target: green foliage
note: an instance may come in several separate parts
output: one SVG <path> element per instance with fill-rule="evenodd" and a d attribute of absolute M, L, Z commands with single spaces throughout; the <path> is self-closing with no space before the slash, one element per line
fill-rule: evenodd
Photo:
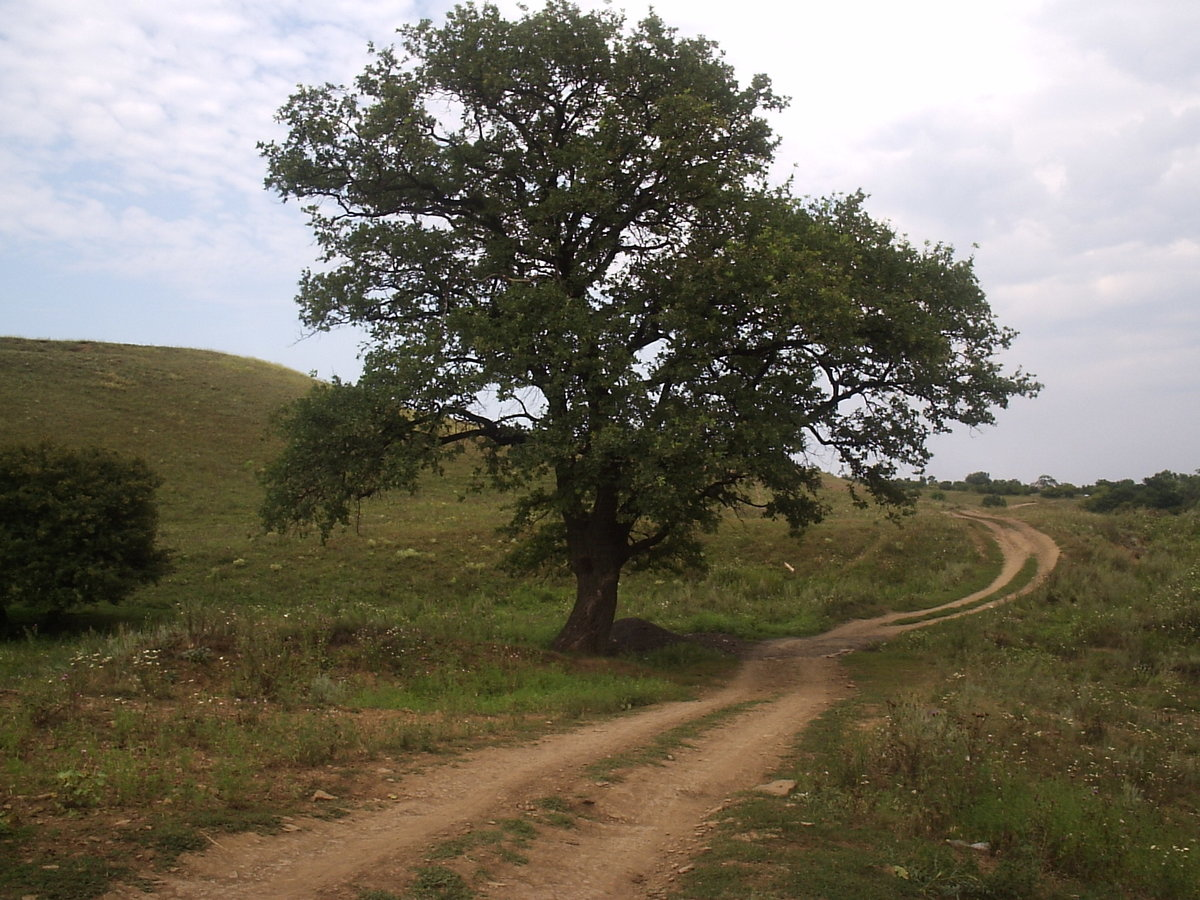
<path fill-rule="evenodd" d="M 1065 482 L 1060 482 L 1048 475 L 1042 475 L 1029 486 L 1031 491 L 1046 499 L 1069 498 L 1073 497 L 1080 491 L 1075 485 Z"/>
<path fill-rule="evenodd" d="M 102 803 L 107 776 L 103 771 L 94 769 L 85 771 L 71 769 L 59 772 L 56 776 L 58 787 L 58 799 L 64 805 L 70 807 L 97 807 Z"/>
<path fill-rule="evenodd" d="M 980 505 L 984 507 L 1007 507 L 1007 502 L 1004 497 L 994 493 L 985 495 L 982 499 Z"/>
<path fill-rule="evenodd" d="M 1006 496 L 1021 496 L 1044 490 L 1052 490 L 1047 496 L 1059 496 L 1063 494 L 1055 494 L 1050 484 L 1057 485 L 1050 476 L 1041 476 L 1038 481 L 1031 485 L 1026 485 L 1015 479 L 993 479 L 989 473 L 980 471 L 967 475 L 963 481 L 955 482 L 940 482 L 938 486 L 945 490 L 963 490 L 998 498 Z M 989 502 L 985 500 L 985 505 L 1000 506 L 994 500 Z"/>
<path fill-rule="evenodd" d="M 1145 478 L 1139 484 L 1130 479 L 1115 482 L 1102 480 L 1088 490 L 1090 494 L 1083 502 L 1084 507 L 1092 512 L 1109 513 L 1119 510 L 1142 508 L 1177 513 L 1200 506 L 1200 471 L 1191 475 L 1167 471 Z"/>
<path fill-rule="evenodd" d="M 255 472 L 278 451 L 278 442 L 264 440 L 270 412 L 306 393 L 313 383 L 309 377 L 275 364 L 203 350 L 70 341 L 45 341 L 0 337 L 0 446 L 33 445 L 48 440 L 60 446 L 95 447 L 145 459 L 163 480 L 158 496 L 164 535 L 172 545 L 187 542 L 195 549 L 207 545 L 222 546 L 232 530 L 243 532 L 262 496 Z"/>
<path fill-rule="evenodd" d="M 55 613 L 94 602 L 118 603 L 141 585 L 157 581 L 168 569 L 168 553 L 156 546 L 158 514 L 154 496 L 159 480 L 144 462 L 95 448 L 74 450 L 45 445 L 0 448 L 0 611 L 17 604 L 40 613 Z"/>
<path fill-rule="evenodd" d="M 751 507 L 800 529 L 825 513 L 814 455 L 832 453 L 874 498 L 891 506 L 911 503 L 911 492 L 893 480 L 899 465 L 922 466 L 928 438 L 955 423 L 989 424 L 994 408 L 1038 388 L 1026 374 L 1004 375 L 995 359 L 1014 335 L 996 324 L 968 261 L 943 245 L 915 246 L 866 214 L 862 194 L 817 201 L 796 199 L 766 184 L 776 142 L 761 114 L 784 107 L 763 75 L 741 87 L 713 42 L 680 37 L 653 15 L 631 26 L 612 10 L 589 12 L 559 0 L 509 21 L 492 4 L 456 6 L 440 27 L 428 21 L 400 29 L 403 53 L 380 49 L 352 87 L 301 88 L 278 113 L 287 139 L 262 145 L 271 190 L 303 202 L 322 253 L 322 270 L 303 275 L 299 299 L 305 323 L 321 330 L 351 323 L 367 329 L 371 344 L 360 383 L 320 388 L 283 423 L 292 448 L 270 471 L 266 520 L 275 525 L 316 523 L 325 535 L 365 497 L 391 487 L 412 487 L 416 473 L 465 441 L 481 444 L 481 475 L 501 489 L 518 491 L 511 527 L 537 555 L 568 561 L 577 579 L 577 605 L 557 644 L 564 649 L 604 649 L 621 571 L 629 560 L 695 565 L 699 535 L 718 526 L 724 508 Z"/>
<path fill-rule="evenodd" d="M 288 442 L 285 451 L 264 471 L 267 492 L 261 516 L 266 526 L 280 530 L 315 523 L 326 540 L 336 524 L 347 525 L 363 499 L 392 488 L 416 489 L 416 476 L 423 465 L 433 465 L 436 440 L 419 447 L 428 436 L 417 429 L 413 420 L 399 413 L 393 404 L 359 386 L 344 383 L 335 378 L 332 383 L 315 385 L 310 394 L 293 402 L 276 419 Z M 402 446 L 405 453 L 392 452 Z"/>

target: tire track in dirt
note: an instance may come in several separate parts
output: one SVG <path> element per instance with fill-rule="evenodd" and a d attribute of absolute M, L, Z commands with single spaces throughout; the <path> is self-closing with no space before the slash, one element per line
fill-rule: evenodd
<path fill-rule="evenodd" d="M 253 898 L 257 900 L 351 900 L 365 887 L 392 889 L 405 882 L 430 845 L 464 833 L 488 821 L 519 816 L 524 806 L 542 796 L 561 796 L 586 805 L 590 812 L 574 829 L 543 829 L 526 852 L 528 865 L 492 868 L 493 882 L 479 886 L 479 896 L 520 900 L 663 897 L 676 873 L 702 847 L 706 821 L 738 792 L 761 782 L 793 746 L 798 733 L 829 706 L 853 692 L 837 657 L 932 621 L 899 623 L 914 613 L 893 613 L 848 623 L 816 637 L 779 639 L 758 645 L 730 684 L 698 701 L 670 703 L 519 746 L 486 748 L 408 776 L 387 788 L 397 799 L 384 809 L 361 811 L 338 821 L 306 820 L 298 831 L 275 836 L 248 834 L 220 838 L 207 852 L 186 857 L 179 871 L 159 879 L 151 896 L 163 898 Z M 986 589 L 935 608 L 949 618 L 988 608 L 1032 590 L 1058 562 L 1058 548 L 1049 537 L 1016 519 L 961 513 L 989 529 L 1004 555 L 1001 573 Z M 588 764 L 645 746 L 666 731 L 747 700 L 759 703 L 691 740 L 662 765 L 641 765 L 611 784 L 598 783 L 585 775 Z M 1017 591 L 964 611 L 953 611 L 998 593 L 1018 576 L 1031 557 L 1038 564 L 1034 579 Z M 124 886 L 105 895 L 111 900 L 148 896 L 143 889 Z"/>

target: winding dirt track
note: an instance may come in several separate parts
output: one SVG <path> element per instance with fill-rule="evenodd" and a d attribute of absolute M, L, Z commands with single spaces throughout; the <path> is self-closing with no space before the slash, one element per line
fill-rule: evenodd
<path fill-rule="evenodd" d="M 573 829 L 544 829 L 524 852 L 530 862 L 520 866 L 488 867 L 496 881 L 478 887 L 481 896 L 519 900 L 659 897 L 703 844 L 708 819 L 737 793 L 765 781 L 807 723 L 853 690 L 837 657 L 930 622 L 899 624 L 910 612 L 851 622 L 816 637 L 775 640 L 759 645 L 731 683 L 699 701 L 671 703 L 520 746 L 484 749 L 379 788 L 397 798 L 382 810 L 366 811 L 335 821 L 306 820 L 299 831 L 268 837 L 253 834 L 225 837 L 207 852 L 189 857 L 181 869 L 156 884 L 155 898 L 278 898 L 284 900 L 351 900 L 367 887 L 398 890 L 430 845 L 495 820 L 519 816 L 524 805 L 539 797 L 561 796 L 590 810 Z M 1004 554 L 1002 573 L 984 590 L 937 608 L 948 611 L 997 594 L 997 599 L 953 616 L 988 608 L 1032 590 L 1056 564 L 1059 552 L 1051 538 L 1015 519 L 964 513 L 990 530 Z M 598 783 L 584 774 L 589 763 L 647 745 L 664 731 L 747 700 L 759 703 L 692 739 L 662 766 L 642 766 L 627 772 L 619 783 Z M 1037 576 L 1017 593 L 998 596 L 1032 557 L 1037 563 Z M 140 889 L 125 886 L 107 895 L 111 899 L 148 896 Z"/>

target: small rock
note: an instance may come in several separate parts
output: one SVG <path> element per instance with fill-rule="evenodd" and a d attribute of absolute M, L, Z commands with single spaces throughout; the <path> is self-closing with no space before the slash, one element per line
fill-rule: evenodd
<path fill-rule="evenodd" d="M 951 846 L 962 849 L 970 849 L 979 852 L 990 852 L 992 846 L 987 842 L 978 842 L 970 843 L 963 840 L 949 839 L 945 842 Z"/>
<path fill-rule="evenodd" d="M 786 797 L 796 788 L 797 784 L 796 780 L 784 779 L 779 779 L 768 783 L 759 785 L 754 789 L 758 792 L 779 797 Z"/>
<path fill-rule="evenodd" d="M 323 790 L 317 789 L 312 795 L 311 799 L 314 801 L 333 801 L 337 799 L 335 796 Z"/>
<path fill-rule="evenodd" d="M 298 832 L 302 830 L 301 827 L 290 823 L 284 823 L 280 828 L 285 832 Z"/>

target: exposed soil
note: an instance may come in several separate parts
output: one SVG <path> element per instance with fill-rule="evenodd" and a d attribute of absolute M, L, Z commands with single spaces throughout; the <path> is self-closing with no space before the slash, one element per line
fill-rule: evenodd
<path fill-rule="evenodd" d="M 432 845 L 522 814 L 540 797 L 562 797 L 580 817 L 573 828 L 543 828 L 522 852 L 529 860 L 524 865 L 488 864 L 489 882 L 475 886 L 482 897 L 527 899 L 644 898 L 664 896 L 679 871 L 702 847 L 710 818 L 740 792 L 765 782 L 807 723 L 853 690 L 839 657 L 929 622 L 901 622 L 914 614 L 900 613 L 851 622 L 816 637 L 771 640 L 750 648 L 739 674 L 729 685 L 697 701 L 670 703 L 519 746 L 484 749 L 388 783 L 383 777 L 360 798 L 343 798 L 343 802 L 362 802 L 363 809 L 339 820 L 296 820 L 288 833 L 269 837 L 253 834 L 224 837 L 206 852 L 185 857 L 180 869 L 156 882 L 152 896 L 167 898 L 248 898 L 351 900 L 368 887 L 400 893 Z M 987 589 L 938 608 L 972 607 L 963 616 L 1030 591 L 1056 564 L 1059 550 L 1048 536 L 1015 519 L 969 514 L 992 532 L 1004 555 L 1003 571 Z M 726 707 L 759 701 L 688 741 L 660 765 L 641 765 L 624 772 L 621 780 L 607 783 L 587 774 L 588 764 L 645 746 L 664 732 Z M 1015 593 L 1002 594 L 1031 558 L 1037 561 L 1036 579 Z M 143 888 L 119 887 L 108 898 L 146 897 Z M 997 599 L 973 606 L 993 594 Z"/>

